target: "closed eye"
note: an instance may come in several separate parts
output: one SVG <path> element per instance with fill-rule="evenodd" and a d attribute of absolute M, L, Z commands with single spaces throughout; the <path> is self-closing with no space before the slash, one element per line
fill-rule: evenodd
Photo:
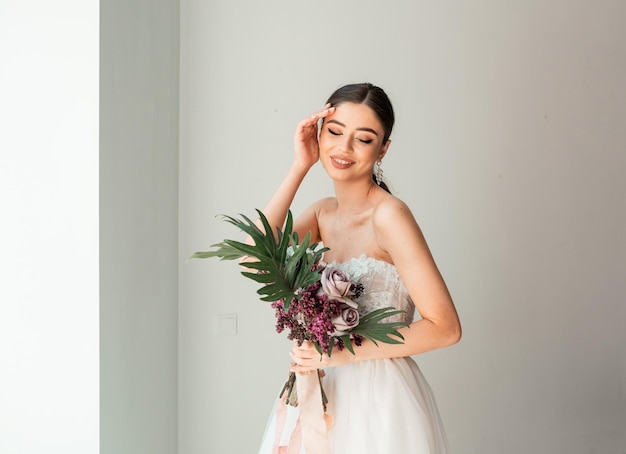
<path fill-rule="evenodd" d="M 358 140 L 362 142 L 362 143 L 369 144 L 373 142 L 373 139 L 356 139 Z"/>
<path fill-rule="evenodd" d="M 327 128 L 329 133 L 336 136 L 342 135 L 340 133 L 330 128 Z"/>

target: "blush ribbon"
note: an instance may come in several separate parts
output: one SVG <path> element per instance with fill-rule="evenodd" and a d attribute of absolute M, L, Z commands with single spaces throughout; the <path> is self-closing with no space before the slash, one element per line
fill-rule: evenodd
<path fill-rule="evenodd" d="M 333 419 L 325 414 L 322 403 L 320 379 L 317 373 L 312 373 L 296 373 L 296 384 L 298 399 L 299 417 L 290 439 L 288 446 L 279 446 L 287 415 L 286 395 L 280 397 L 276 410 L 276 434 L 272 454 L 299 454 L 303 445 L 305 454 L 330 454 L 327 437 L 328 425 Z"/>

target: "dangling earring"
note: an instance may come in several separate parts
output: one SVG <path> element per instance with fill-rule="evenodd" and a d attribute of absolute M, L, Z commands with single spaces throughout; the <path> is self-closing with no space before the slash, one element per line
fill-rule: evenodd
<path fill-rule="evenodd" d="M 381 161 L 377 161 L 375 164 L 375 168 L 374 173 L 376 182 L 379 187 L 382 182 L 383 178 L 383 172 L 381 166 Z"/>

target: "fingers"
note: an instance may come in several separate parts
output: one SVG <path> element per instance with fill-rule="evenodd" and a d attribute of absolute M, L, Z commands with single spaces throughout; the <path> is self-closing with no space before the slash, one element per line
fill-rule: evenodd
<path fill-rule="evenodd" d="M 304 360 L 309 360 L 315 357 L 319 357 L 319 354 L 315 348 L 312 343 L 308 341 L 299 346 L 295 342 L 290 352 L 290 356 L 294 362 L 301 362 Z"/>
<path fill-rule="evenodd" d="M 319 358 L 316 360 L 308 360 L 302 359 L 291 362 L 289 370 L 292 372 L 300 372 L 304 373 L 313 371 L 324 367 Z"/>
<path fill-rule="evenodd" d="M 289 370 L 291 372 L 297 372 L 303 374 L 309 374 L 316 370 L 316 368 L 307 367 L 298 365 L 292 365 Z"/>
<path fill-rule="evenodd" d="M 316 126 L 319 120 L 326 117 L 331 114 L 335 112 L 335 107 L 330 105 L 331 104 L 326 104 L 322 109 L 312 114 L 301 122 L 301 126 Z"/>
<path fill-rule="evenodd" d="M 312 343 L 307 341 L 300 346 L 299 347 L 295 341 L 290 353 L 291 363 L 291 370 L 301 372 L 310 370 L 314 370 L 322 366 L 321 361 L 322 358 L 319 352 L 317 351 Z"/>
<path fill-rule="evenodd" d="M 310 122 L 315 123 L 320 119 L 325 117 L 331 114 L 335 111 L 335 107 L 330 105 L 330 103 L 327 103 L 321 110 L 314 113 L 309 117 Z"/>

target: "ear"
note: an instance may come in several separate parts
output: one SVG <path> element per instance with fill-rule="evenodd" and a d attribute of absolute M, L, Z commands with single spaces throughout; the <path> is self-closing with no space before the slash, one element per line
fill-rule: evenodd
<path fill-rule="evenodd" d="M 389 139 L 388 139 L 385 144 L 381 147 L 381 149 L 377 158 L 377 161 L 382 161 L 383 158 L 386 154 L 391 144 L 391 140 Z"/>

